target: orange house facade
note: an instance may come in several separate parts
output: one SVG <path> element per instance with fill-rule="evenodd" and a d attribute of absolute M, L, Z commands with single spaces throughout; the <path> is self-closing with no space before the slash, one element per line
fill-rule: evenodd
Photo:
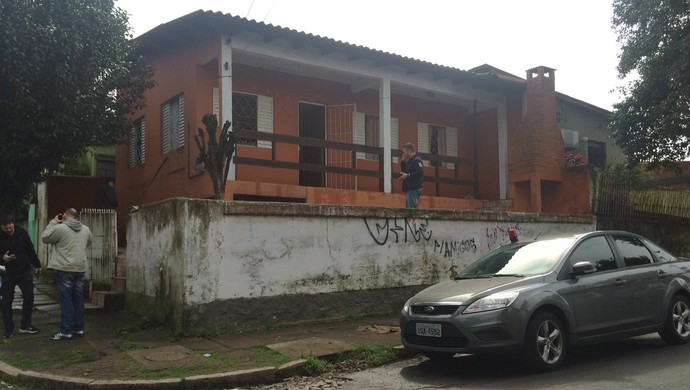
<path fill-rule="evenodd" d="M 141 52 L 155 71 L 156 87 L 146 92 L 146 108 L 132 115 L 133 127 L 126 141 L 117 146 L 117 192 L 122 208 L 174 197 L 212 198 L 212 181 L 199 163 L 198 133 L 204 114 L 216 114 L 220 124 L 230 120 L 239 140 L 226 186 L 225 200 L 274 201 L 390 207 L 405 207 L 399 177 L 402 144 L 412 142 L 425 162 L 425 180 L 419 208 L 480 209 L 487 207 L 487 201 L 501 203 L 506 210 L 533 212 L 589 213 L 589 161 L 599 164 L 624 158 L 606 136 L 608 111 L 555 92 L 555 70 L 541 66 L 528 70 L 526 80 L 486 65 L 464 71 L 246 19 L 212 12 L 198 11 L 152 29 L 140 37 Z M 570 166 L 563 155 L 567 151 L 585 156 Z"/>

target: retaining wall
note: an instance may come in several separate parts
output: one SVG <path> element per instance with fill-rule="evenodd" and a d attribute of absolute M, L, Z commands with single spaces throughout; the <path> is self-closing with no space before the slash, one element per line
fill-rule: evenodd
<path fill-rule="evenodd" d="M 508 242 L 507 229 L 516 228 L 523 239 L 562 233 L 577 233 L 593 230 L 596 224 L 594 216 L 496 212 L 385 208 L 279 203 L 240 202 L 176 198 L 142 206 L 128 217 L 127 242 L 127 305 L 136 311 L 153 315 L 183 330 L 192 327 L 245 328 L 375 313 L 389 313 L 399 309 L 409 296 L 428 285 L 450 277 L 452 271 L 458 271 L 486 252 Z"/>

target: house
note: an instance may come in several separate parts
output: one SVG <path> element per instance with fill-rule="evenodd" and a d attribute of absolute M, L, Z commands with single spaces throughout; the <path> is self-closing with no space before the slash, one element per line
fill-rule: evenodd
<path fill-rule="evenodd" d="M 485 64 L 465 71 L 230 15 L 200 10 L 159 26 L 137 38 L 142 54 L 155 71 L 156 87 L 146 92 L 147 107 L 132 116 L 133 127 L 126 141 L 117 146 L 117 189 L 122 215 L 127 207 L 174 197 L 209 198 L 214 195 L 211 180 L 198 163 L 199 152 L 195 138 L 206 113 L 217 114 L 220 123 L 231 121 L 239 141 L 226 187 L 225 199 L 398 207 L 405 204 L 398 177 L 401 144 L 414 142 L 425 162 L 425 182 L 419 208 L 481 209 L 492 203 L 513 211 L 561 213 L 589 213 L 589 168 L 625 158 L 607 136 L 608 111 L 555 91 L 555 70 L 541 65 L 527 71 L 525 80 Z M 570 167 L 563 155 L 583 155 Z"/>

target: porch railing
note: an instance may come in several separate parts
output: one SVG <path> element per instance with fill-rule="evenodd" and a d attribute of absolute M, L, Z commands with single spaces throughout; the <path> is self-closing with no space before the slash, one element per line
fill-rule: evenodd
<path fill-rule="evenodd" d="M 379 179 L 379 191 L 383 191 L 384 186 L 383 163 L 384 148 L 302 137 L 252 131 L 235 131 L 237 138 L 267 141 L 271 143 L 271 159 L 234 156 L 235 164 L 287 169 L 324 173 L 342 174 L 365 177 L 374 177 Z M 435 183 L 435 196 L 440 195 L 442 184 L 465 186 L 473 186 L 473 192 L 476 192 L 476 163 L 475 159 L 439 155 L 427 153 L 418 153 L 423 160 L 430 161 L 434 169 L 434 175 L 425 175 L 424 181 Z M 350 166 L 336 166 L 325 164 L 316 164 L 277 160 L 276 145 L 281 143 L 303 147 L 320 148 L 325 153 L 329 151 L 348 152 L 350 156 Z M 376 170 L 364 168 L 360 165 L 357 156 L 358 152 L 378 156 L 378 166 Z M 441 170 L 452 170 L 441 166 L 452 166 L 453 177 L 441 177 Z M 470 178 L 462 178 L 460 173 L 463 166 L 468 168 Z M 393 158 L 402 156 L 402 151 L 394 148 L 391 152 Z M 391 179 L 393 181 L 397 179 L 395 173 Z M 476 197 L 477 193 L 472 193 Z"/>

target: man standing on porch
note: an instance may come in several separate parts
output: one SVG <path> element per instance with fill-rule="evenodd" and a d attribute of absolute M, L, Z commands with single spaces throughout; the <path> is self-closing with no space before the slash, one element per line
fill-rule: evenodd
<path fill-rule="evenodd" d="M 406 208 L 417 208 L 419 200 L 422 190 L 422 186 L 424 174 L 424 170 L 423 163 L 420 157 L 416 154 L 415 147 L 412 143 L 407 143 L 403 145 L 402 150 L 401 168 L 402 170 L 401 175 L 397 180 L 403 180 L 403 190 L 406 195 Z"/>

